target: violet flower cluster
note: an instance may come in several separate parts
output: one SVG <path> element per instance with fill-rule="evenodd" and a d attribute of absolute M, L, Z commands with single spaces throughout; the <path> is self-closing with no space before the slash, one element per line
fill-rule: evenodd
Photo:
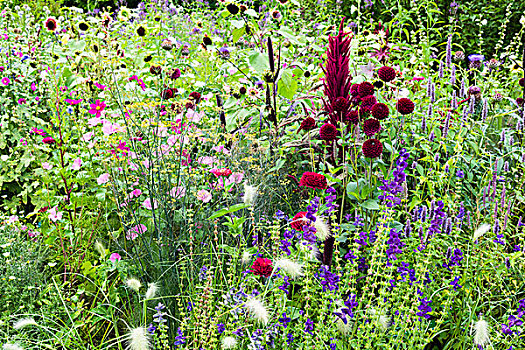
<path fill-rule="evenodd" d="M 401 185 L 405 182 L 406 178 L 405 170 L 408 165 L 406 161 L 409 157 L 409 153 L 404 148 L 400 152 L 399 156 L 396 160 L 396 168 L 393 172 L 393 179 L 389 181 L 383 179 L 383 185 L 378 187 L 385 193 L 379 196 L 378 198 L 386 203 L 387 207 L 392 208 L 400 204 L 401 202 L 401 198 L 396 196 L 403 191 L 403 186 Z"/>

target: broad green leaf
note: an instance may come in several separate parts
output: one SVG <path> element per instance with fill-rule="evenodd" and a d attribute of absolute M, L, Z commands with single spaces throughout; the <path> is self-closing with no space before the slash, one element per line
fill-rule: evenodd
<path fill-rule="evenodd" d="M 259 52 L 255 51 L 249 56 L 249 62 L 252 68 L 260 74 L 262 74 L 265 70 L 269 69 L 269 67 L 268 56 Z"/>
<path fill-rule="evenodd" d="M 207 219 L 212 220 L 216 218 L 221 217 L 230 213 L 232 213 L 245 208 L 249 207 L 249 205 L 242 203 L 238 204 L 236 204 L 230 207 L 226 208 L 224 208 L 216 212 L 211 216 Z"/>
<path fill-rule="evenodd" d="M 379 210 L 380 208 L 378 203 L 377 200 L 373 199 L 368 199 L 368 200 L 362 203 L 361 202 L 361 207 L 371 210 Z"/>

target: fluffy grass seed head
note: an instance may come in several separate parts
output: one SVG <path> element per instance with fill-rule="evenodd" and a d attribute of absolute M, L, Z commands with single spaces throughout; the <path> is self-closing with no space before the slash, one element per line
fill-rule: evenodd
<path fill-rule="evenodd" d="M 221 344 L 222 349 L 232 349 L 236 347 L 237 345 L 237 339 L 231 336 L 227 336 L 222 339 Z"/>
<path fill-rule="evenodd" d="M 325 219 L 321 217 L 317 217 L 315 223 L 314 221 L 314 226 L 316 230 L 316 235 L 319 239 L 323 241 L 330 237 L 331 237 L 331 233 L 329 225 L 323 220 Z"/>
<path fill-rule="evenodd" d="M 475 230 L 473 237 L 473 241 L 475 241 L 481 237 L 491 229 L 491 225 L 485 223 L 481 225 Z"/>
<path fill-rule="evenodd" d="M 150 343 L 147 330 L 143 327 L 136 327 L 138 328 L 131 329 L 127 335 L 127 345 L 126 350 L 150 350 Z"/>
<path fill-rule="evenodd" d="M 18 320 L 13 324 L 13 328 L 17 330 L 19 330 L 29 326 L 39 326 L 33 318 L 23 318 Z"/>
<path fill-rule="evenodd" d="M 482 318 L 481 318 L 475 323 L 474 328 L 474 343 L 483 347 L 488 343 L 489 343 L 490 338 L 489 337 L 489 326 L 487 321 L 486 321 Z"/>
<path fill-rule="evenodd" d="M 155 283 L 149 283 L 148 286 L 148 288 L 145 295 L 146 299 L 152 299 L 155 297 L 158 290 L 158 285 Z"/>
<path fill-rule="evenodd" d="M 243 200 L 244 204 L 252 206 L 254 204 L 255 198 L 257 194 L 258 187 L 256 187 L 248 185 L 245 182 L 244 187 L 245 194 L 244 192 Z"/>
<path fill-rule="evenodd" d="M 282 270 L 292 278 L 294 278 L 294 279 L 303 275 L 303 266 L 300 264 L 289 259 L 284 258 L 286 259 L 281 259 L 277 260 L 274 264 L 275 268 L 279 268 Z"/>
<path fill-rule="evenodd" d="M 99 253 L 102 258 L 105 257 L 106 253 L 105 248 L 101 242 L 97 240 L 94 245 L 95 250 Z"/>
<path fill-rule="evenodd" d="M 126 280 L 126 285 L 133 290 L 138 293 L 141 287 L 142 286 L 140 281 L 139 280 L 134 278 L 129 278 L 131 279 Z"/>
<path fill-rule="evenodd" d="M 266 325 L 268 323 L 269 315 L 267 310 L 261 301 L 255 298 L 250 298 L 246 301 L 245 305 L 246 309 L 252 314 L 253 318 L 257 320 L 259 322 Z"/>
<path fill-rule="evenodd" d="M 10 343 L 6 343 L 2 345 L 2 350 L 24 350 L 24 348 L 23 348 L 17 344 Z"/>
<path fill-rule="evenodd" d="M 241 262 L 244 266 L 245 265 L 251 262 L 252 258 L 252 254 L 247 251 L 244 251 L 241 258 Z"/>

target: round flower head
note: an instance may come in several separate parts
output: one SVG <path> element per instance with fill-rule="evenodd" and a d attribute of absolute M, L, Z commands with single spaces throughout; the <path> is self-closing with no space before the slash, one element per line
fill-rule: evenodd
<path fill-rule="evenodd" d="M 194 103 L 199 103 L 201 99 L 201 94 L 198 92 L 195 91 L 190 93 L 189 98 L 194 101 L 196 102 Z"/>
<path fill-rule="evenodd" d="M 239 11 L 239 7 L 235 4 L 231 3 L 227 5 L 226 8 L 232 15 L 236 15 Z"/>
<path fill-rule="evenodd" d="M 147 34 L 147 31 L 145 27 L 141 25 L 136 28 L 136 32 L 138 36 L 143 37 Z"/>
<path fill-rule="evenodd" d="M 210 170 L 214 175 L 218 177 L 223 176 L 228 176 L 232 174 L 232 171 L 228 168 L 222 168 L 218 169 L 214 169 Z"/>
<path fill-rule="evenodd" d="M 519 81 L 519 85 L 522 87 L 525 87 L 525 78 L 521 78 Z"/>
<path fill-rule="evenodd" d="M 346 98 L 344 97 L 337 97 L 332 104 L 332 109 L 335 111 L 343 111 L 347 108 L 348 104 L 348 102 Z"/>
<path fill-rule="evenodd" d="M 351 96 L 355 97 L 359 95 L 358 88 L 359 88 L 359 84 L 353 84 L 352 86 L 351 84 L 350 92 Z"/>
<path fill-rule="evenodd" d="M 206 35 L 204 36 L 202 41 L 205 46 L 207 46 L 212 45 L 212 42 L 211 38 L 210 38 Z"/>
<path fill-rule="evenodd" d="M 77 27 L 80 32 L 85 32 L 89 29 L 89 25 L 86 22 L 82 21 L 78 23 Z"/>
<path fill-rule="evenodd" d="M 337 135 L 337 129 L 333 124 L 327 123 L 320 128 L 320 138 L 323 140 L 328 141 L 332 141 L 336 139 Z"/>
<path fill-rule="evenodd" d="M 291 223 L 290 224 L 294 230 L 299 231 L 303 231 L 303 227 L 305 223 L 306 219 L 305 220 L 306 214 L 306 212 L 302 211 L 300 212 L 298 212 L 293 218 Z"/>
<path fill-rule="evenodd" d="M 377 103 L 372 107 L 371 112 L 373 117 L 379 120 L 383 120 L 387 118 L 389 114 L 389 109 L 387 105 L 383 103 Z"/>
<path fill-rule="evenodd" d="M 161 74 L 162 70 L 162 67 L 160 66 L 151 66 L 149 70 L 152 75 L 157 75 Z"/>
<path fill-rule="evenodd" d="M 301 130 L 309 131 L 313 129 L 316 125 L 315 120 L 311 117 L 307 117 L 302 121 L 300 126 L 298 130 L 298 132 Z"/>
<path fill-rule="evenodd" d="M 45 23 L 44 25 L 47 30 L 51 32 L 55 32 L 57 30 L 58 26 L 56 18 L 50 17 L 45 21 Z"/>
<path fill-rule="evenodd" d="M 397 103 L 396 107 L 399 113 L 403 115 L 407 115 L 413 112 L 415 107 L 414 103 L 409 99 L 407 98 L 401 98 Z"/>
<path fill-rule="evenodd" d="M 387 66 L 382 66 L 378 71 L 378 75 L 381 80 L 385 82 L 389 82 L 395 79 L 396 75 L 396 73 L 395 69 Z"/>
<path fill-rule="evenodd" d="M 516 101 L 517 105 L 521 107 L 522 106 L 525 104 L 525 99 L 520 97 L 521 98 L 517 98 Z"/>
<path fill-rule="evenodd" d="M 370 119 L 365 120 L 363 124 L 363 130 L 366 135 L 370 137 L 374 135 L 380 131 L 380 123 L 377 119 L 373 118 L 368 118 Z"/>
<path fill-rule="evenodd" d="M 319 174 L 314 172 L 304 172 L 300 180 L 299 186 L 310 187 L 308 188 L 319 189 L 326 189 L 327 187 L 327 181 L 324 175 Z"/>
<path fill-rule="evenodd" d="M 363 97 L 371 95 L 374 93 L 374 85 L 368 82 L 361 82 L 363 83 L 359 84 L 357 89 L 358 91 L 358 95 L 361 97 Z"/>
<path fill-rule="evenodd" d="M 276 10 L 272 11 L 272 15 L 271 13 L 273 19 L 278 20 L 282 18 L 280 11 Z"/>
<path fill-rule="evenodd" d="M 380 156 L 382 152 L 383 148 L 382 144 L 379 140 L 375 139 L 371 139 L 364 142 L 362 148 L 363 153 L 365 157 L 370 158 L 376 158 Z"/>
<path fill-rule="evenodd" d="M 363 97 L 361 101 L 361 105 L 359 109 L 359 110 L 361 114 L 366 113 L 364 114 L 371 112 L 371 110 L 373 107 L 377 102 L 376 98 L 372 95 L 368 95 L 368 96 Z"/>
<path fill-rule="evenodd" d="M 51 137 L 46 137 L 41 141 L 45 144 L 53 144 L 57 142 Z"/>
<path fill-rule="evenodd" d="M 273 270 L 272 261 L 269 259 L 258 257 L 254 262 L 251 268 L 251 272 L 255 275 L 266 277 L 266 278 L 271 276 Z"/>
<path fill-rule="evenodd" d="M 345 115 L 344 122 L 349 124 L 353 124 L 355 125 L 358 123 L 359 119 L 359 115 L 358 111 L 354 110 L 351 110 Z"/>
<path fill-rule="evenodd" d="M 180 69 L 176 68 L 172 73 L 171 72 L 170 79 L 174 80 L 178 79 L 181 75 L 181 73 Z"/>
<path fill-rule="evenodd" d="M 169 88 L 167 89 L 165 89 L 162 93 L 162 98 L 166 100 L 172 98 L 173 96 L 173 91 Z"/>

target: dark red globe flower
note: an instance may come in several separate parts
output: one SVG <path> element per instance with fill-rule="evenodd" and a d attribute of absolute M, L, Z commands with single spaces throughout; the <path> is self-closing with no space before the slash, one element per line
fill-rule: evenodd
<path fill-rule="evenodd" d="M 303 227 L 305 223 L 306 212 L 302 211 L 300 212 L 298 212 L 293 218 L 291 224 L 292 228 L 297 231 L 303 231 Z"/>
<path fill-rule="evenodd" d="M 201 99 L 201 94 L 199 92 L 195 92 L 195 91 L 191 93 L 190 93 L 189 97 L 191 98 L 189 99 L 193 99 L 196 103 L 199 103 Z"/>
<path fill-rule="evenodd" d="M 320 128 L 320 136 L 321 140 L 330 141 L 332 141 L 336 139 L 337 135 L 337 129 L 333 124 L 327 123 Z"/>
<path fill-rule="evenodd" d="M 355 97 L 359 95 L 358 89 L 359 85 L 360 84 L 353 84 L 350 89 L 350 92 L 351 96 Z"/>
<path fill-rule="evenodd" d="M 271 276 L 273 269 L 272 265 L 272 261 L 269 259 L 258 257 L 254 262 L 251 268 L 251 272 L 255 275 L 266 277 L 266 278 Z"/>
<path fill-rule="evenodd" d="M 165 89 L 162 93 L 162 98 L 165 99 L 169 99 L 173 97 L 173 91 L 169 88 Z"/>
<path fill-rule="evenodd" d="M 53 18 L 48 18 L 45 23 L 45 27 L 48 31 L 53 32 L 57 29 L 57 23 L 55 19 Z"/>
<path fill-rule="evenodd" d="M 305 172 L 302 176 L 299 183 L 299 186 L 310 187 L 308 188 L 319 189 L 326 189 L 327 187 L 327 181 L 324 175 L 319 174 L 314 172 Z"/>
<path fill-rule="evenodd" d="M 171 74 L 170 77 L 173 81 L 174 80 L 178 79 L 181 75 L 180 69 L 176 68 Z"/>
<path fill-rule="evenodd" d="M 315 128 L 316 124 L 315 120 L 311 117 L 307 117 L 302 121 L 300 126 L 298 130 L 298 132 L 301 130 L 309 131 Z"/>
<path fill-rule="evenodd" d="M 371 112 L 373 117 L 379 120 L 383 120 L 387 118 L 389 114 L 389 109 L 387 105 L 383 103 L 376 103 L 372 108 Z"/>
<path fill-rule="evenodd" d="M 188 101 L 187 103 L 186 101 L 185 108 L 188 109 L 192 109 L 194 108 L 194 104 L 190 101 Z"/>
<path fill-rule="evenodd" d="M 525 78 L 521 78 L 519 81 L 519 85 L 522 87 L 525 87 Z"/>
<path fill-rule="evenodd" d="M 53 144 L 57 142 L 51 137 L 46 137 L 41 141 L 45 144 Z"/>
<path fill-rule="evenodd" d="M 517 97 L 516 102 L 520 107 L 524 105 L 525 103 L 525 99 L 523 98 L 518 98 Z"/>
<path fill-rule="evenodd" d="M 395 79 L 396 75 L 396 72 L 394 68 L 386 66 L 382 66 L 378 71 L 378 75 L 381 80 L 385 82 L 389 82 Z"/>
<path fill-rule="evenodd" d="M 403 115 L 407 115 L 413 112 L 415 107 L 414 103 L 409 99 L 407 98 L 401 98 L 397 103 L 396 107 L 398 112 Z"/>
<path fill-rule="evenodd" d="M 380 123 L 377 119 L 373 118 L 368 118 L 370 119 L 365 120 L 363 124 L 363 130 L 366 135 L 370 137 L 374 135 L 380 131 Z"/>
<path fill-rule="evenodd" d="M 356 125 L 358 123 L 359 119 L 359 115 L 357 110 L 350 110 L 346 115 L 344 120 L 346 124 L 347 123 L 348 123 Z"/>
<path fill-rule="evenodd" d="M 369 113 L 375 104 L 377 104 L 377 101 L 375 97 L 376 96 L 370 95 L 363 97 L 361 101 L 360 112 L 365 113 Z"/>
<path fill-rule="evenodd" d="M 210 170 L 214 175 L 218 177 L 223 176 L 228 176 L 232 174 L 232 172 L 230 169 L 226 168 L 221 168 L 219 169 L 214 169 Z"/>
<path fill-rule="evenodd" d="M 371 95 L 374 93 L 374 85 L 369 82 L 362 82 L 362 83 L 358 85 L 358 93 L 360 97 L 363 97 Z"/>
<path fill-rule="evenodd" d="M 376 158 L 380 156 L 383 150 L 383 146 L 381 142 L 379 140 L 375 139 L 369 139 L 363 143 L 362 150 L 365 157 L 370 158 Z"/>
<path fill-rule="evenodd" d="M 344 97 L 337 97 L 333 103 L 332 105 L 332 109 L 335 111 L 343 111 L 347 108 L 348 104 L 348 102 L 346 98 Z"/>

